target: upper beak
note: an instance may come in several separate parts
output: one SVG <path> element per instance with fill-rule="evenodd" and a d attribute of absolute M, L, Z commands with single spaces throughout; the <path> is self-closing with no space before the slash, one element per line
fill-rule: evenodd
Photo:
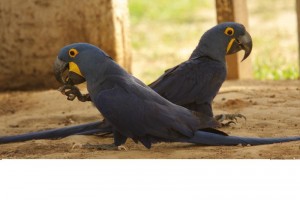
<path fill-rule="evenodd" d="M 236 38 L 235 39 L 232 45 L 227 53 L 228 54 L 232 54 L 238 52 L 238 51 L 243 50 L 245 51 L 244 57 L 243 57 L 242 61 L 246 59 L 250 54 L 252 50 L 252 39 L 249 33 L 246 30 L 245 34 L 240 36 Z"/>
<path fill-rule="evenodd" d="M 63 84 L 66 84 L 67 75 L 65 73 L 68 69 L 68 63 L 61 60 L 57 57 L 54 63 L 53 68 L 54 74 L 57 81 Z"/>
<path fill-rule="evenodd" d="M 73 85 L 82 83 L 86 81 L 84 77 L 79 74 L 75 72 L 70 69 L 70 63 L 62 61 L 57 57 L 54 63 L 54 64 L 53 68 L 56 80 L 61 83 L 65 85 Z"/>

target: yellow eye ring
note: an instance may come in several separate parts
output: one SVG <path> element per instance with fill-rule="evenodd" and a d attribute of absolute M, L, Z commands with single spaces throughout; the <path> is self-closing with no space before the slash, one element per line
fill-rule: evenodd
<path fill-rule="evenodd" d="M 79 53 L 76 49 L 73 48 L 69 50 L 69 56 L 73 58 Z"/>
<path fill-rule="evenodd" d="M 231 36 L 234 34 L 234 29 L 230 27 L 227 27 L 224 32 L 226 35 Z"/>

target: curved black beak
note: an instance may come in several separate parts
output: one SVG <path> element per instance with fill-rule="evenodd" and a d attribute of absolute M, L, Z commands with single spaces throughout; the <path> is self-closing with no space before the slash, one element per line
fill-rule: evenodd
<path fill-rule="evenodd" d="M 252 39 L 249 33 L 246 30 L 245 34 L 240 36 L 236 38 L 231 47 L 227 53 L 228 55 L 231 54 L 235 53 L 241 50 L 244 50 L 245 52 L 244 56 L 242 60 L 242 61 L 246 59 L 251 53 L 252 49 Z"/>
<path fill-rule="evenodd" d="M 69 71 L 69 63 L 61 60 L 57 57 L 54 63 L 53 68 L 54 73 L 56 80 L 64 85 L 73 85 L 82 83 L 86 81 L 85 78 L 71 71 Z"/>
<path fill-rule="evenodd" d="M 69 67 L 68 68 L 68 63 L 61 60 L 57 57 L 54 63 L 53 68 L 54 74 L 57 81 L 63 84 L 67 84 L 66 83 L 67 76 L 65 72 L 67 71 Z"/>

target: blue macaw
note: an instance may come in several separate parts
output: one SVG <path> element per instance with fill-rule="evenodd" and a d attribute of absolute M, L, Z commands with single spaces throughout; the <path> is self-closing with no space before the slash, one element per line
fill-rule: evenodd
<path fill-rule="evenodd" d="M 229 136 L 225 133 L 211 128 L 219 125 L 212 117 L 211 102 L 226 78 L 225 55 L 244 49 L 245 53 L 244 59 L 250 54 L 252 47 L 252 42 L 251 38 L 242 25 L 235 23 L 224 23 L 211 29 L 204 34 L 189 60 L 169 70 L 150 86 L 160 94 L 173 102 L 172 103 L 160 96 L 140 81 L 127 73 L 99 48 L 88 44 L 80 43 L 67 46 L 62 49 L 53 67 L 58 81 L 72 85 L 87 81 L 89 95 L 82 99 L 92 101 L 108 122 L 109 126 L 103 127 L 101 122 L 97 122 L 71 127 L 66 127 L 61 131 L 57 128 L 52 135 L 51 130 L 43 132 L 41 138 L 38 133 L 29 133 L 18 138 L 24 141 L 29 139 L 31 135 L 35 135 L 37 139 L 52 137 L 62 137 L 76 133 L 90 134 L 105 130 L 114 131 L 115 145 L 122 145 L 129 136 L 135 141 L 139 141 L 149 148 L 153 142 L 162 141 L 177 142 L 187 142 L 210 145 L 226 145 L 249 144 L 254 145 L 299 140 L 300 137 L 278 138 L 246 138 Z M 0 143 L 15 141 L 12 137 L 0 138 Z M 215 38 L 219 33 L 224 35 L 224 39 L 216 39 L 209 43 L 211 39 Z M 168 88 L 172 86 L 172 81 L 177 84 L 178 89 L 171 89 L 168 93 Z M 69 95 L 81 96 L 72 91 L 66 95 Z M 63 77 L 65 70 L 69 70 L 67 77 Z M 188 107 L 190 111 L 173 103 Z M 202 72 L 196 67 L 207 69 Z M 213 53 L 214 45 L 217 52 Z M 196 88 L 190 88 L 189 84 L 194 86 Z M 205 88 L 211 88 L 211 92 Z M 204 77 L 202 73 L 207 73 Z M 200 74 L 200 78 L 195 75 Z"/>

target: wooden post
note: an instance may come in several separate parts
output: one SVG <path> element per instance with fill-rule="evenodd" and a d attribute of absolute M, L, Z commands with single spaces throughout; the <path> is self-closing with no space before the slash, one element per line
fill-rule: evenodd
<path fill-rule="evenodd" d="M 296 7 L 297 17 L 297 21 L 298 37 L 298 60 L 299 74 L 300 72 L 300 0 L 296 0 Z M 300 79 L 300 75 L 298 75 L 298 79 Z"/>
<path fill-rule="evenodd" d="M 59 50 L 65 45 L 76 42 L 88 42 L 100 47 L 105 51 L 130 72 L 131 58 L 131 53 L 129 37 L 129 18 L 127 0 L 90 0 L 86 1 L 78 0 L 29 0 L 25 1 L 21 0 L 0 0 L 0 90 L 20 90 L 52 88 L 57 88 L 58 84 L 54 77 L 52 70 L 52 66 Z"/>
<path fill-rule="evenodd" d="M 130 73 L 132 72 L 131 69 L 131 45 L 130 36 L 129 17 L 128 0 L 112 0 L 113 16 L 112 16 L 114 27 L 113 25 L 114 35 L 114 41 L 115 47 L 114 45 L 113 51 L 115 52 L 114 57 L 116 61 Z"/>
<path fill-rule="evenodd" d="M 241 23 L 246 27 L 247 31 L 251 34 L 251 32 L 249 32 L 248 20 L 247 7 L 247 1 L 245 0 L 216 0 L 217 20 L 218 23 L 232 21 L 236 22 Z M 253 77 L 251 63 L 251 56 L 250 56 L 245 60 L 241 63 L 242 57 L 243 59 L 244 52 L 240 52 L 232 55 L 228 55 L 226 58 L 228 68 L 228 72 L 227 79 L 252 79 Z"/>

